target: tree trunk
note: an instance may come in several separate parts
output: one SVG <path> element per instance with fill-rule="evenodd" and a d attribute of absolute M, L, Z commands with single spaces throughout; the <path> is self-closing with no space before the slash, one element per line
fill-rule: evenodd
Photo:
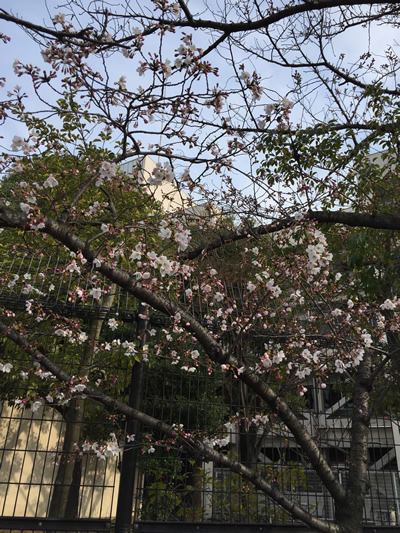
<path fill-rule="evenodd" d="M 356 381 L 353 396 L 353 408 L 351 434 L 350 462 L 349 467 L 346 490 L 346 498 L 336 503 L 336 521 L 342 528 L 344 533 L 362 533 L 363 512 L 366 493 L 369 489 L 368 470 L 368 442 L 370 418 L 369 405 L 370 394 L 371 360 L 370 354 L 367 349 L 363 361 L 360 363 L 356 377 Z"/>
<path fill-rule="evenodd" d="M 80 456 L 75 458 L 74 465 L 72 481 L 71 486 L 69 492 L 66 510 L 65 514 L 65 518 L 70 519 L 74 519 L 79 518 L 79 498 L 81 478 L 82 468 L 82 459 Z"/>
<path fill-rule="evenodd" d="M 192 502 L 193 512 L 192 517 L 188 518 L 194 521 L 201 521 L 203 518 L 203 500 L 204 480 L 202 475 L 203 469 L 202 471 L 203 462 L 201 458 L 196 458 L 193 464 L 193 472 L 192 476 L 193 480 L 193 497 Z"/>
<path fill-rule="evenodd" d="M 84 400 L 77 398 L 72 400 L 70 405 L 66 409 L 64 418 L 66 423 L 62 454 L 51 499 L 48 516 L 54 518 L 77 518 L 79 511 L 79 499 L 81 468 L 81 460 L 75 449 L 75 443 L 80 442 L 84 420 Z M 107 310 L 111 308 L 114 300 L 116 285 L 113 284 L 110 292 L 103 299 L 100 316 L 89 324 L 88 338 L 79 370 L 77 375 L 84 376 L 88 374 L 94 358 L 94 343 L 98 341 L 105 318 Z"/>
<path fill-rule="evenodd" d="M 52 495 L 48 516 L 54 518 L 59 518 L 66 517 L 67 511 L 69 515 L 78 513 L 67 507 L 70 500 L 70 491 L 73 484 L 75 464 L 78 459 L 75 447 L 75 443 L 79 441 L 83 419 L 83 400 L 73 399 L 70 406 L 67 407 L 64 416 L 66 424 L 65 433 L 62 452 Z M 79 486 L 76 490 L 79 490 Z"/>
<path fill-rule="evenodd" d="M 255 469 L 257 465 L 259 450 L 258 443 L 259 439 L 257 433 L 257 427 L 248 424 L 248 420 L 251 415 L 249 405 L 250 402 L 248 386 L 243 382 L 239 382 L 239 387 L 242 421 L 239 428 L 239 440 L 238 444 L 239 460 L 251 469 Z"/>

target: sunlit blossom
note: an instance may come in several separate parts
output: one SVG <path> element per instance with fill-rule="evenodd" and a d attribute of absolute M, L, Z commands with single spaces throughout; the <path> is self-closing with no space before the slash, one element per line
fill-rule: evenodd
<path fill-rule="evenodd" d="M 0 372 L 6 373 L 10 373 L 13 367 L 14 366 L 10 363 L 8 363 L 4 364 L 0 363 Z"/>
<path fill-rule="evenodd" d="M 89 295 L 93 297 L 93 298 L 99 300 L 102 294 L 102 290 L 99 288 L 94 288 L 90 291 Z"/>
<path fill-rule="evenodd" d="M 115 331 L 118 327 L 119 325 L 116 319 L 114 318 L 110 318 L 107 323 L 108 327 L 113 331 Z"/>
<path fill-rule="evenodd" d="M 48 178 L 44 181 L 43 186 L 46 188 L 52 188 L 56 187 L 59 183 L 58 181 L 53 174 L 50 174 Z"/>

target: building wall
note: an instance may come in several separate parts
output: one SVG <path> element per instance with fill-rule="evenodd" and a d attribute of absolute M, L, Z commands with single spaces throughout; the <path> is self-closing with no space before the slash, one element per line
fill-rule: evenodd
<path fill-rule="evenodd" d="M 190 202 L 189 198 L 185 192 L 176 186 L 176 184 L 164 182 L 163 185 L 157 187 L 155 186 L 145 185 L 148 189 L 149 194 L 161 203 L 162 207 L 165 212 L 172 212 L 189 206 Z M 142 175 L 146 183 L 156 167 L 156 163 L 148 156 L 144 156 L 142 163 Z M 136 160 L 132 160 L 121 163 L 120 167 L 123 171 L 129 174 L 135 169 L 137 165 Z"/>
<path fill-rule="evenodd" d="M 0 516 L 43 517 L 47 515 L 54 482 L 57 474 L 59 457 L 56 452 L 62 450 L 65 429 L 65 425 L 60 414 L 54 410 L 41 408 L 33 414 L 31 410 L 18 409 L 3 403 L 0 408 Z M 96 456 L 82 456 L 82 479 L 79 496 L 79 517 L 84 518 L 109 518 L 115 515 L 119 484 L 118 457 L 100 461 Z"/>

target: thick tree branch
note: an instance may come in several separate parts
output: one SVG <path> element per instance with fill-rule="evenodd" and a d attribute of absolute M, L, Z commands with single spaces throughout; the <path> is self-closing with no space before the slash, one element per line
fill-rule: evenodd
<path fill-rule="evenodd" d="M 307 215 L 308 220 L 315 220 L 320 223 L 335 224 L 340 224 L 353 227 L 361 227 L 388 230 L 400 230 L 400 216 L 394 215 L 384 215 L 336 211 L 310 211 Z"/>
<path fill-rule="evenodd" d="M 392 215 L 380 215 L 361 213 L 355 213 L 339 211 L 311 211 L 306 214 L 304 218 L 310 220 L 314 220 L 319 223 L 332 224 L 339 224 L 352 227 L 358 227 L 371 228 L 385 230 L 400 230 L 400 216 Z M 291 218 L 287 218 L 270 224 L 253 227 L 220 235 L 212 241 L 196 248 L 181 256 L 181 259 L 192 259 L 228 244 L 242 240 L 269 234 L 275 233 L 289 227 L 297 225 L 295 219 Z"/>
<path fill-rule="evenodd" d="M 384 0 L 354 0 L 350 1 L 336 0 L 317 0 L 315 1 L 308 1 L 286 7 L 266 17 L 254 21 L 232 22 L 220 22 L 212 20 L 194 19 L 185 21 L 181 20 L 174 21 L 174 26 L 179 27 L 188 27 L 219 30 L 225 33 L 233 34 L 233 33 L 253 31 L 265 28 L 273 24 L 302 13 L 321 11 L 331 8 L 337 7 L 356 6 L 361 6 L 386 5 L 390 8 L 390 14 L 398 13 L 399 9 L 399 5 L 394 6 Z M 171 20 L 162 20 L 161 18 L 160 24 L 171 25 Z"/>
<path fill-rule="evenodd" d="M 202 326 L 196 318 L 177 303 L 149 290 L 125 271 L 120 269 L 114 264 L 102 260 L 101 265 L 95 269 L 102 274 L 109 280 L 127 291 L 134 296 L 167 316 L 175 316 L 178 312 L 182 317 L 178 324 L 192 334 L 197 340 L 211 359 L 220 364 L 226 364 L 234 369 L 240 366 L 238 360 L 234 357 L 217 342 L 212 334 Z M 301 446 L 308 459 L 334 499 L 339 500 L 344 497 L 344 490 L 324 458 L 321 452 L 305 428 L 299 421 L 296 416 L 283 399 L 278 397 L 273 390 L 251 371 L 248 369 L 238 376 L 274 411 L 288 427 L 297 443 Z M 39 231 L 49 235 L 75 253 L 81 252 L 84 258 L 92 265 L 97 256 L 95 250 L 75 235 L 69 227 L 46 216 L 44 223 L 46 227 Z M 22 229 L 29 229 L 26 214 L 18 213 L 0 203 L 0 227 L 18 227 Z"/>
<path fill-rule="evenodd" d="M 223 465 L 253 484 L 295 517 L 312 527 L 316 527 L 320 531 L 328 533 L 340 533 L 340 529 L 337 525 L 317 518 L 307 512 L 294 502 L 289 500 L 283 493 L 265 480 L 263 476 L 251 470 L 244 465 L 215 450 L 204 444 L 202 440 L 184 434 L 178 435 L 172 427 L 162 421 L 133 408 L 86 384 L 85 395 L 107 407 L 128 417 L 133 418 L 174 439 L 192 455 Z M 11 340 L 27 353 L 32 356 L 33 360 L 41 364 L 46 370 L 51 372 L 60 382 L 71 383 L 72 377 L 38 350 L 30 345 L 28 341 L 14 330 L 0 321 L 0 333 Z"/>
<path fill-rule="evenodd" d="M 388 6 L 388 13 L 392 15 L 399 12 L 399 6 L 384 0 L 354 0 L 350 1 L 336 0 L 317 0 L 315 1 L 308 1 L 286 7 L 271 14 L 253 21 L 248 20 L 240 22 L 226 22 L 202 19 L 195 19 L 188 10 L 187 6 L 182 2 L 181 6 L 184 13 L 187 18 L 174 20 L 159 18 L 153 20 L 162 26 L 171 26 L 184 28 L 189 27 L 196 29 L 212 29 L 220 31 L 227 35 L 242 32 L 248 32 L 265 28 L 271 25 L 294 16 L 305 13 L 322 11 L 330 8 L 352 6 L 372 6 L 384 5 Z M 65 32 L 54 30 L 45 26 L 38 25 L 12 15 L 2 9 L 0 11 L 0 20 L 11 22 L 40 34 L 48 35 L 54 38 L 63 40 L 80 40 L 98 44 L 99 42 L 104 45 L 105 43 L 86 36 L 87 29 L 77 32 Z"/>
<path fill-rule="evenodd" d="M 91 39 L 86 34 L 90 29 L 84 29 L 78 32 L 68 32 L 57 30 L 40 25 L 35 24 L 31 22 L 12 15 L 7 12 L 3 9 L 0 9 L 0 20 L 2 20 L 16 24 L 33 32 L 43 36 L 47 35 L 57 39 L 61 42 L 74 39 L 75 40 L 82 40 L 97 44 L 102 41 Z"/>
<path fill-rule="evenodd" d="M 193 17 L 185 1 L 183 0 L 178 0 L 178 2 L 187 19 L 189 22 L 193 21 Z"/>

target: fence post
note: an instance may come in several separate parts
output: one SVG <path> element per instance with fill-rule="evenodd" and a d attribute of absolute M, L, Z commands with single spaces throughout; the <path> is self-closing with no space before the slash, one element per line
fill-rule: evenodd
<path fill-rule="evenodd" d="M 129 533 L 131 526 L 136 474 L 137 456 L 138 450 L 136 440 L 138 440 L 140 431 L 140 423 L 132 418 L 128 418 L 126 422 L 126 433 L 130 436 L 135 435 L 135 440 L 128 442 L 126 436 L 122 460 L 116 518 L 115 533 Z M 142 362 L 134 364 L 132 370 L 129 397 L 129 406 L 135 409 L 140 410 L 142 402 L 145 376 L 145 364 Z M 146 304 L 141 302 L 139 305 L 138 313 L 137 336 L 140 340 L 140 347 L 142 348 L 146 341 L 147 320 L 142 318 L 146 313 Z"/>

